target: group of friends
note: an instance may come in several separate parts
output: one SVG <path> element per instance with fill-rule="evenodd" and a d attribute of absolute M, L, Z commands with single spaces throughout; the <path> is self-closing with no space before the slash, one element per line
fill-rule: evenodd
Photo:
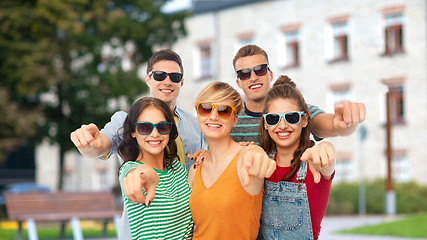
<path fill-rule="evenodd" d="M 176 104 L 178 95 L 184 83 L 184 71 L 181 57 L 172 50 L 164 49 L 155 52 L 148 62 L 145 80 L 150 89 L 150 97 L 141 98 L 133 104 L 128 113 L 121 111 L 114 114 L 101 131 L 94 123 L 83 125 L 69 136 L 79 151 L 85 156 L 106 159 L 116 153 L 120 159 L 119 179 L 122 191 L 124 206 L 123 214 L 118 231 L 120 239 L 317 239 L 329 199 L 331 184 L 335 170 L 335 150 L 333 145 L 321 138 L 350 135 L 365 118 L 365 107 L 363 103 L 351 102 L 338 103 L 333 114 L 326 113 L 314 105 L 307 104 L 293 81 L 288 76 L 281 76 L 273 83 L 273 72 L 270 68 L 267 53 L 257 45 L 246 45 L 238 50 L 233 60 L 233 65 L 237 76 L 236 83 L 244 92 L 244 102 L 236 89 L 224 82 L 212 82 L 202 89 L 196 99 L 197 117 L 181 109 Z M 310 135 L 320 142 L 315 144 Z"/>

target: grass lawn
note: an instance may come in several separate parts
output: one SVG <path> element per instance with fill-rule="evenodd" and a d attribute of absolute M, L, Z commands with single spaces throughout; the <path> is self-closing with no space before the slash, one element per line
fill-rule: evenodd
<path fill-rule="evenodd" d="M 344 233 L 363 235 L 393 236 L 399 237 L 414 238 L 427 238 L 427 230 L 426 232 L 427 224 L 427 213 L 423 213 L 415 215 L 411 215 L 403 219 L 399 220 L 382 223 L 383 224 L 365 226 L 349 229 L 339 231 L 339 233 Z"/>
<path fill-rule="evenodd" d="M 60 224 L 51 224 L 47 226 L 41 225 L 40 227 L 36 222 L 38 238 L 42 240 L 45 239 L 58 239 L 60 232 Z M 81 225 L 83 233 L 84 238 L 101 238 L 102 234 L 102 229 L 101 224 L 94 223 L 90 222 L 89 223 L 82 221 Z M 2 222 L 0 225 L 0 240 L 14 240 L 16 233 L 16 222 Z M 107 237 L 116 238 L 116 232 L 112 224 L 107 224 Z M 65 232 L 65 239 L 72 239 L 72 230 L 68 223 Z M 22 233 L 23 239 L 28 239 L 27 231 L 25 225 Z"/>

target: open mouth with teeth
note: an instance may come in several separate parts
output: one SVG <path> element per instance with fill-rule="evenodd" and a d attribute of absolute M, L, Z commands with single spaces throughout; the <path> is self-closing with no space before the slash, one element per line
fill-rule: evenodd
<path fill-rule="evenodd" d="M 162 140 L 148 140 L 147 143 L 152 146 L 157 146 L 161 144 L 162 142 Z"/>
<path fill-rule="evenodd" d="M 259 84 L 254 84 L 249 86 L 249 89 L 254 90 L 258 89 L 262 87 L 262 84 L 258 83 Z"/>
<path fill-rule="evenodd" d="M 210 128 L 219 128 L 222 126 L 219 124 L 205 124 Z"/>
<path fill-rule="evenodd" d="M 160 89 L 161 92 L 164 93 L 168 94 L 173 92 L 173 90 L 171 89 Z"/>
<path fill-rule="evenodd" d="M 280 137 L 278 138 L 285 138 L 290 137 L 288 136 L 292 133 L 289 131 L 280 131 L 278 132 L 275 133 Z"/>

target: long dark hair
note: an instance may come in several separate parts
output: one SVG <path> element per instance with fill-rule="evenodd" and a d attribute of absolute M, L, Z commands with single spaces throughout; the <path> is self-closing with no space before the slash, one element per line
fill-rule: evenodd
<path fill-rule="evenodd" d="M 310 138 L 310 115 L 308 107 L 300 91 L 296 88 L 296 84 L 287 76 L 281 75 L 276 81 L 273 86 L 271 90 L 267 93 L 266 102 L 264 107 L 263 114 L 267 113 L 269 107 L 271 102 L 276 99 L 282 98 L 283 99 L 290 99 L 295 100 L 297 104 L 300 111 L 304 111 L 308 116 L 308 122 L 307 126 L 302 129 L 301 135 L 298 148 L 294 151 L 293 158 L 291 161 L 291 170 L 288 174 L 283 177 L 282 181 L 287 181 L 293 178 L 296 173 L 301 165 L 301 161 L 300 159 L 304 151 L 308 148 L 312 147 L 314 143 Z M 260 136 L 260 144 L 263 149 L 269 154 L 277 150 L 276 143 L 273 141 L 268 132 L 264 127 L 264 120 L 265 119 L 261 118 L 260 123 L 258 129 Z"/>
<path fill-rule="evenodd" d="M 169 135 L 169 140 L 165 149 L 163 162 L 165 167 L 172 170 L 172 165 L 173 159 L 178 158 L 177 151 L 177 147 L 175 141 L 178 135 L 176 124 L 175 124 L 173 115 L 168 105 L 162 101 L 156 98 L 150 97 L 144 97 L 135 102 L 132 106 L 124 122 L 123 127 L 118 131 L 123 130 L 122 133 L 117 133 L 121 138 L 120 144 L 117 149 L 118 153 L 122 158 L 124 162 L 131 161 L 136 161 L 139 155 L 140 151 L 139 146 L 136 139 L 131 136 L 136 130 L 136 124 L 137 120 L 140 115 L 146 108 L 151 106 L 155 107 L 161 111 L 165 117 L 167 122 L 172 122 L 172 129 Z"/>

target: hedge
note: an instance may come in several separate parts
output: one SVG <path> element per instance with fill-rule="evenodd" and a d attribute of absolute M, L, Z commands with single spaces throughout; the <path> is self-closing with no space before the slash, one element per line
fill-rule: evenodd
<path fill-rule="evenodd" d="M 409 182 L 407 183 L 394 183 L 394 189 L 396 196 L 396 213 L 400 214 L 424 212 L 427 211 L 427 186 L 421 185 L 414 182 Z M 332 187 L 328 206 L 326 214 L 331 215 L 338 215 L 359 214 L 359 183 L 348 183 L 344 182 L 342 183 L 333 184 Z M 386 187 L 384 180 L 377 180 L 373 181 L 365 181 L 366 211 L 367 214 L 385 214 L 385 197 Z"/>

